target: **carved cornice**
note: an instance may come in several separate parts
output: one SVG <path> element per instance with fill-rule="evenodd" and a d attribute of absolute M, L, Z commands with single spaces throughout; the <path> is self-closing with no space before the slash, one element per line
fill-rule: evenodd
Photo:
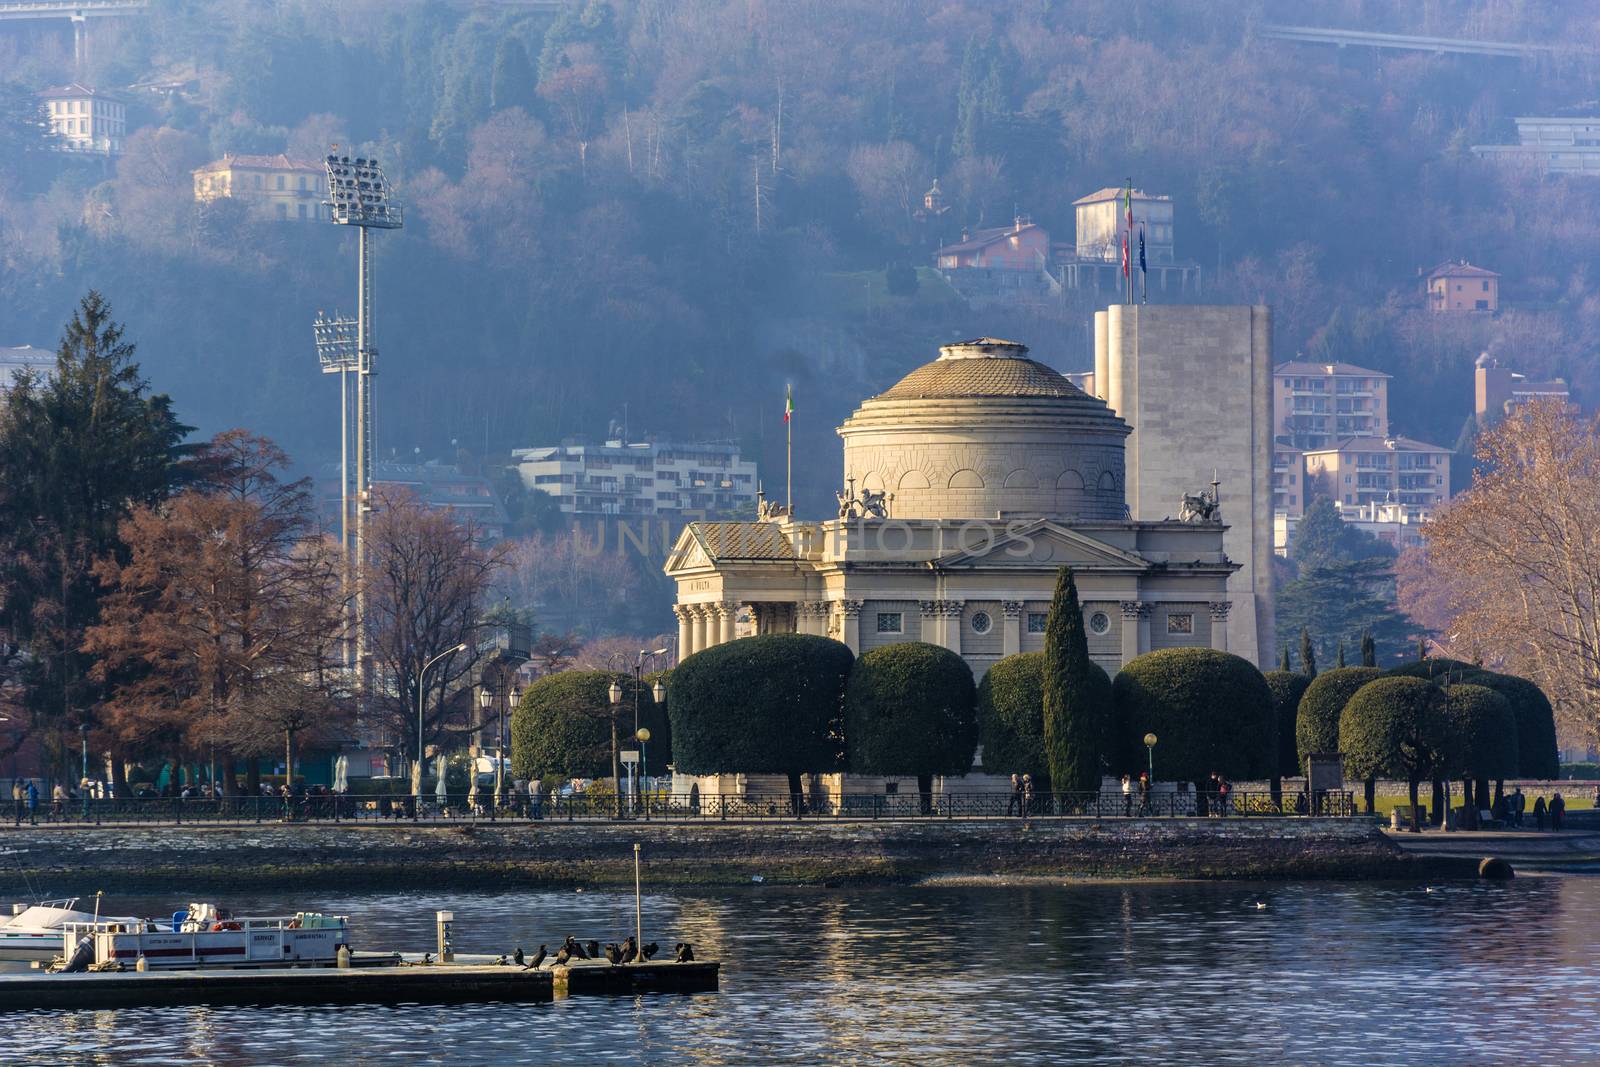
<path fill-rule="evenodd" d="M 834 602 L 838 607 L 841 614 L 845 617 L 850 618 L 859 617 L 864 601 L 856 599 L 842 599 Z"/>
<path fill-rule="evenodd" d="M 1007 600 L 1003 600 L 1001 605 L 1004 616 L 1008 619 L 1015 619 L 1019 618 L 1025 606 L 1025 602 L 1021 601 Z"/>
<path fill-rule="evenodd" d="M 1231 602 L 1213 602 L 1209 604 L 1209 610 L 1210 618 L 1215 621 L 1222 621 L 1228 619 L 1231 609 Z"/>
<path fill-rule="evenodd" d="M 1123 617 L 1126 621 L 1149 617 L 1151 613 L 1150 605 L 1142 602 L 1130 601 L 1121 601 L 1120 605 Z"/>

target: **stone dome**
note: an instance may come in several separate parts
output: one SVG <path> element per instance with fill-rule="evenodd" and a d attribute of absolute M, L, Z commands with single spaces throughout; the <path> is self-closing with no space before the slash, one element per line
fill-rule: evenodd
<path fill-rule="evenodd" d="M 858 488 L 893 493 L 890 516 L 905 519 L 980 519 L 1049 517 L 1068 521 L 1124 519 L 1124 440 L 1132 430 L 1100 400 L 1088 396 L 1055 370 L 1026 357 L 1026 345 L 988 337 L 941 347 L 939 358 L 912 371 L 889 389 L 863 402 L 838 430 L 844 440 L 845 474 Z"/>

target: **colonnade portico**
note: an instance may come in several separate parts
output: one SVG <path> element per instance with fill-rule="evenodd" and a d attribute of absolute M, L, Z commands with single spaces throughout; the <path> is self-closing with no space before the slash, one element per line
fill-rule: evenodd
<path fill-rule="evenodd" d="M 699 651 L 734 640 L 740 604 L 735 602 L 718 602 L 681 604 L 674 606 L 673 610 L 678 622 L 679 650 L 680 659 Z"/>

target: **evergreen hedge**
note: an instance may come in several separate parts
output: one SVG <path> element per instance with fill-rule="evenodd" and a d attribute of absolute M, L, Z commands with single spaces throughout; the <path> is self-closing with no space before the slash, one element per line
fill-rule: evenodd
<path fill-rule="evenodd" d="M 1276 729 L 1276 742 L 1277 758 L 1272 777 L 1292 777 L 1305 773 L 1298 754 L 1297 739 L 1297 722 L 1299 705 L 1304 694 L 1314 680 L 1301 673 L 1276 670 L 1264 673 L 1264 678 L 1272 694 Z"/>
<path fill-rule="evenodd" d="M 1105 683 L 1105 674 L 1089 658 L 1082 611 L 1071 569 L 1063 567 L 1058 570 L 1057 583 L 1047 620 L 1043 666 L 1043 738 L 1052 783 L 1058 792 L 1098 790 L 1108 757 L 1106 742 L 1111 714 L 1110 692 Z"/>
<path fill-rule="evenodd" d="M 1420 678 L 1402 676 L 1375 679 L 1360 688 L 1346 703 L 1339 720 L 1339 751 L 1343 754 L 1348 774 L 1356 779 L 1381 778 L 1404 778 L 1413 785 L 1433 769 L 1439 755 L 1447 749 L 1450 723 L 1445 713 L 1446 699 L 1440 687 Z"/>
<path fill-rule="evenodd" d="M 857 659 L 848 676 L 844 707 L 844 737 L 849 771 L 866 775 L 915 775 L 922 781 L 934 775 L 960 776 L 970 772 L 977 740 L 975 689 L 971 669 L 959 655 L 941 646 L 922 642 L 903 642 L 871 650 Z"/>
<path fill-rule="evenodd" d="M 1159 739 L 1154 754 L 1158 779 L 1192 781 L 1203 788 L 1206 777 L 1214 771 L 1236 779 L 1267 776 L 1276 755 L 1273 726 L 1273 695 L 1260 671 L 1243 658 L 1211 649 L 1186 648 L 1161 650 L 1141 655 L 1125 665 L 1113 681 L 1114 707 L 1124 751 L 1142 751 L 1144 734 L 1154 732 Z"/>
<path fill-rule="evenodd" d="M 1515 776 L 1536 779 L 1554 779 L 1560 776 L 1559 754 L 1553 708 L 1548 698 L 1536 684 L 1518 676 L 1481 670 L 1463 680 L 1470 684 L 1490 688 L 1506 698 L 1511 707 L 1516 725 L 1518 760 Z"/>
<path fill-rule="evenodd" d="M 512 770 L 514 777 L 527 779 L 553 777 L 611 778 L 611 710 L 607 691 L 614 680 L 623 688 L 623 703 L 617 714 L 619 748 L 631 747 L 634 683 L 631 673 L 600 671 L 567 671 L 541 677 L 525 690 L 511 720 Z M 656 745 L 656 736 L 666 737 L 665 723 L 646 684 L 639 689 L 640 722 L 653 732 L 648 752 L 653 764 L 663 769 L 670 760 L 670 748 Z"/>
<path fill-rule="evenodd" d="M 1385 675 L 1379 668 L 1349 667 L 1324 672 L 1311 681 L 1301 698 L 1297 712 L 1295 730 L 1297 761 L 1303 767 L 1308 756 L 1315 753 L 1332 753 L 1339 749 L 1339 720 L 1345 706 L 1351 696 L 1366 684 Z"/>
<path fill-rule="evenodd" d="M 687 774 L 749 773 L 789 775 L 791 792 L 799 792 L 801 774 L 836 771 L 842 754 L 842 715 L 845 687 L 855 657 L 846 645 L 823 636 L 790 633 L 754 636 L 717 645 L 681 660 L 668 681 L 668 705 L 676 767 Z"/>

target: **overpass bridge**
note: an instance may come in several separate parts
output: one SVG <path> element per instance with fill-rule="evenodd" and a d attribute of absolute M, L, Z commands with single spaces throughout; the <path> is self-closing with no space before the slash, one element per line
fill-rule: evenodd
<path fill-rule="evenodd" d="M 1262 26 L 1257 33 L 1264 38 L 1287 41 L 1400 50 L 1523 58 L 1533 58 L 1558 52 L 1589 51 L 1585 49 L 1570 49 L 1551 45 L 1422 36 L 1314 27 L 1268 24 Z"/>
<path fill-rule="evenodd" d="M 88 56 L 88 19 L 104 18 L 143 14 L 148 8 L 149 0 L 0 0 L 0 21 L 67 19 L 71 21 L 74 31 L 74 55 L 76 67 L 80 74 Z"/>

